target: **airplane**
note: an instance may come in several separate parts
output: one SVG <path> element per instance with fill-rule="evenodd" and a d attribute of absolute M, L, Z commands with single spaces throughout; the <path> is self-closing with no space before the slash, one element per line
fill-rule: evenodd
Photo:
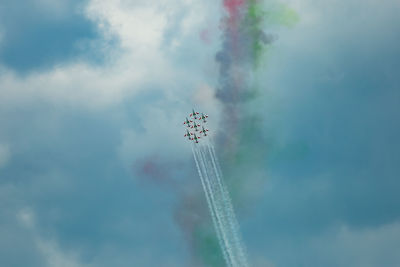
<path fill-rule="evenodd" d="M 198 124 L 194 123 L 193 126 L 190 127 L 195 129 L 195 131 L 198 131 L 198 128 L 196 127 L 200 127 L 200 124 Z"/>
<path fill-rule="evenodd" d="M 204 123 L 206 123 L 206 119 L 208 116 L 209 115 L 205 115 L 203 112 L 199 118 L 197 119 L 202 120 L 203 120 Z"/>
<path fill-rule="evenodd" d="M 194 143 L 199 143 L 198 140 L 199 139 L 201 138 L 199 137 L 197 137 L 195 133 L 194 136 L 194 137 L 189 140 L 192 140 L 196 142 Z"/>
<path fill-rule="evenodd" d="M 210 130 L 203 128 L 205 127 L 202 127 L 202 131 L 199 132 L 204 134 L 204 136 L 207 136 L 206 132 Z"/>
<path fill-rule="evenodd" d="M 194 109 L 192 109 L 192 114 L 191 112 L 190 117 L 193 116 L 195 120 L 196 118 L 197 120 L 197 116 L 199 113 L 194 111 Z"/>
<path fill-rule="evenodd" d="M 188 136 L 188 139 L 191 140 L 190 135 L 193 135 L 193 133 L 191 133 L 187 130 L 185 131 L 187 131 L 185 135 L 184 136 L 184 137 Z"/>
<path fill-rule="evenodd" d="M 182 124 L 187 124 L 187 127 L 190 127 L 190 122 L 191 122 L 193 121 L 189 120 L 188 119 L 186 116 L 186 121 Z"/>

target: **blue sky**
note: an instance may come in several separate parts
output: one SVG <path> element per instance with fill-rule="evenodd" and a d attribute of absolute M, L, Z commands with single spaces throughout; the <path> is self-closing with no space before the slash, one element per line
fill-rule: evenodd
<path fill-rule="evenodd" d="M 216 130 L 222 107 L 213 94 L 218 80 L 218 67 L 215 56 L 221 46 L 218 24 L 223 15 L 219 1 L 73 1 L 25 0 L 23 5 L 5 0 L 0 3 L 0 243 L 0 266 L 203 266 L 192 259 L 192 248 L 176 218 L 183 201 L 202 194 L 188 146 L 181 137 L 181 121 L 193 105 L 215 117 Z M 399 2 L 393 1 L 284 0 L 299 15 L 300 21 L 292 28 L 266 28 L 280 36 L 271 49 L 259 79 L 262 89 L 263 134 L 268 142 L 267 157 L 254 173 L 263 173 L 266 179 L 261 183 L 249 174 L 248 187 L 243 189 L 247 199 L 236 203 L 244 239 L 252 266 L 369 266 L 400 266 L 400 198 L 398 194 L 400 167 L 400 127 L 398 123 L 400 100 L 400 33 Z M 135 165 L 145 159 L 157 162 L 157 173 L 149 176 Z M 193 204 L 193 217 L 201 213 L 206 202 Z M 210 43 L 204 43 L 198 35 L 206 29 L 210 35 Z"/>

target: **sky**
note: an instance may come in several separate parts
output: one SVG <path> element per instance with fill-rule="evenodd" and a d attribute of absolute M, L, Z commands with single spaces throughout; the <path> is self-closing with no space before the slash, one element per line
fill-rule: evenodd
<path fill-rule="evenodd" d="M 75 1 L 25 0 L 21 1 L 1 0 L 0 9 L 0 266 L 104 267 L 109 266 L 223 266 L 219 250 L 213 242 L 215 235 L 189 145 L 183 138 L 182 122 L 193 107 L 209 115 L 210 132 L 215 132 L 217 151 L 234 204 L 251 266 L 261 267 L 320 266 L 400 267 L 400 197 L 398 193 L 400 172 L 400 127 L 398 120 L 400 101 L 400 3 L 396 0 L 371 1 L 349 0 L 263 0 L 231 1 L 159 0 L 155 1 L 99 0 Z M 264 10 L 257 15 L 263 21 L 255 28 L 266 35 L 252 35 L 242 28 L 230 26 L 235 13 L 240 19 L 246 11 L 229 9 L 227 2 L 250 5 L 255 3 Z M 231 90 L 237 87 L 245 93 L 256 87 L 256 98 L 230 103 Z M 251 53 L 247 41 L 263 37 L 271 40 L 262 44 L 263 53 Z M 256 127 L 245 126 L 254 119 Z"/>

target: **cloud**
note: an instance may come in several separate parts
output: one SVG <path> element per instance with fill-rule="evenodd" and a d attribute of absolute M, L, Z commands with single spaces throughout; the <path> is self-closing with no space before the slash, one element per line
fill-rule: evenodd
<path fill-rule="evenodd" d="M 118 153 L 127 166 L 131 168 L 130 164 L 140 157 L 145 157 L 149 155 L 155 155 L 160 156 L 165 159 L 173 158 L 179 161 L 188 156 L 190 148 L 186 143 L 181 142 L 184 131 L 184 127 L 172 127 L 171 125 L 181 125 L 185 115 L 173 107 L 166 111 L 155 107 L 149 107 L 142 111 L 145 115 L 141 118 L 141 130 L 127 129 L 121 130 L 121 144 L 118 149 Z M 173 153 L 174 157 L 170 157 Z"/>
<path fill-rule="evenodd" d="M 2 105 L 9 106 L 33 103 L 38 101 L 42 101 L 64 105 L 68 105 L 93 108 L 118 103 L 125 97 L 131 96 L 144 88 L 145 84 L 154 79 L 156 84 L 167 84 L 171 75 L 172 69 L 165 60 L 160 48 L 165 25 L 165 17 L 155 8 L 150 7 L 143 8 L 134 6 L 127 8 L 118 1 L 105 2 L 91 1 L 87 9 L 87 15 L 96 22 L 104 40 L 115 37 L 120 41 L 120 47 L 112 48 L 102 52 L 107 53 L 110 59 L 104 66 L 95 66 L 80 59 L 55 66 L 49 70 L 32 72 L 25 76 L 18 75 L 14 71 L 3 66 L 0 72 L 0 93 Z M 97 45 L 101 46 L 103 41 L 99 40 Z"/>
<path fill-rule="evenodd" d="M 3 71 L 0 77 L 0 93 L 4 107 L 23 104 L 27 105 L 42 101 L 58 104 L 64 106 L 72 106 L 92 108 L 105 106 L 120 102 L 124 97 L 135 93 L 140 90 L 146 70 L 139 68 L 134 70 L 131 68 L 125 68 L 123 63 L 119 66 L 100 68 L 94 67 L 84 63 L 77 63 L 69 65 L 57 67 L 48 72 L 31 74 L 26 77 L 21 77 L 8 70 Z"/>
<path fill-rule="evenodd" d="M 397 252 L 396 248 L 400 247 L 400 222 L 393 223 L 374 228 L 358 229 L 354 229 L 344 226 L 340 227 L 326 235 L 317 237 L 311 240 L 310 246 L 314 252 L 315 260 L 308 260 L 309 264 L 315 265 L 332 266 L 396 266 L 400 261 L 400 257 Z"/>
<path fill-rule="evenodd" d="M 176 196 L 164 190 L 139 186 L 136 172 L 132 175 L 131 169 L 136 159 L 147 159 L 154 154 L 166 159 L 167 165 L 160 164 L 161 169 L 176 166 L 175 176 L 190 183 L 199 181 L 187 177 L 184 165 L 185 156 L 190 155 L 190 147 L 182 141 L 183 131 L 182 120 L 192 108 L 192 93 L 204 82 L 204 69 L 210 70 L 203 59 L 206 52 L 202 51 L 197 31 L 201 26 L 202 14 L 194 11 L 186 14 L 185 10 L 190 10 L 191 2 L 180 3 L 159 2 L 153 4 L 124 1 L 89 1 L 83 14 L 95 24 L 100 35 L 98 39 L 89 41 L 89 48 L 102 52 L 105 60 L 97 64 L 80 56 L 58 61 L 45 70 L 37 66 L 24 74 L 4 63 L 0 68 L 0 98 L 2 131 L 1 136 L 13 150 L 12 157 L 0 182 L 0 199 L 5 200 L 0 221 L 0 232 L 11 232 L 10 237 L 0 242 L 0 255 L 9 254 L 8 250 L 31 251 L 25 258 L 1 257 L 1 265 L 38 266 L 83 266 L 87 263 L 96 266 L 158 266 L 162 261 L 164 266 L 187 266 L 188 253 L 172 215 Z M 209 92 L 202 96 L 198 93 L 195 102 L 213 98 L 208 87 Z M 15 242 L 8 248 L 12 236 L 28 242 Z M 9 213 L 13 219 L 2 222 L 3 218 L 10 218 Z M 169 40 L 176 40 L 179 45 L 174 44 Z M 187 55 L 192 58 L 188 65 Z"/>
<path fill-rule="evenodd" d="M 183 85 L 190 82 L 200 83 L 205 75 L 194 75 L 196 68 L 202 71 L 202 66 L 196 65 L 197 59 L 193 61 L 190 67 L 178 65 L 175 59 L 176 47 L 176 42 L 165 43 L 166 35 L 171 32 L 170 27 L 175 23 L 170 20 L 176 12 L 180 12 L 181 7 L 177 4 L 169 5 L 168 9 L 162 9 L 166 3 L 162 2 L 155 4 L 141 3 L 133 5 L 126 1 L 100 1 L 94 0 L 89 2 L 83 14 L 95 24 L 100 35 L 98 39 L 83 44 L 85 51 L 91 49 L 103 54 L 105 61 L 101 65 L 96 65 L 82 57 L 77 57 L 72 60 L 55 64 L 51 69 L 31 71 L 25 75 L 21 75 L 4 65 L 0 67 L 0 101 L 3 107 L 11 107 L 15 105 L 28 105 L 42 101 L 56 104 L 61 106 L 80 107 L 92 109 L 101 108 L 120 103 L 125 99 L 132 97 L 138 93 L 152 87 L 160 88 L 168 94 L 182 95 Z M 183 45 L 188 34 L 193 32 L 193 27 L 198 29 L 201 24 L 199 13 L 193 11 L 178 19 L 177 25 L 183 25 L 175 30 L 174 39 L 180 38 L 179 43 Z M 182 85 L 176 86 L 177 79 L 181 80 Z M 201 61 L 200 53 L 193 51 L 193 54 L 198 54 Z M 113 45 L 108 44 L 115 41 Z"/>
<path fill-rule="evenodd" d="M 35 215 L 33 211 L 25 207 L 24 209 L 19 211 L 17 215 L 17 218 L 20 223 L 30 231 L 33 237 L 33 241 L 37 249 L 41 254 L 47 266 L 52 267 L 52 266 L 63 267 L 88 267 L 89 265 L 79 262 L 78 258 L 79 258 L 76 252 L 68 252 L 61 250 L 59 246 L 56 241 L 43 238 L 38 232 L 36 224 Z"/>
<path fill-rule="evenodd" d="M 264 129 L 268 140 L 268 158 L 264 161 L 269 175 L 262 200 L 254 205 L 255 212 L 250 220 L 254 225 L 244 227 L 251 251 L 258 250 L 277 266 L 398 266 L 400 260 L 393 248 L 399 247 L 399 194 L 392 188 L 398 186 L 399 166 L 399 143 L 397 139 L 400 129 L 397 123 L 399 100 L 399 78 L 394 78 L 400 67 L 398 61 L 400 50 L 396 44 L 400 39 L 396 25 L 400 22 L 395 10 L 399 7 L 399 1 L 366 1 L 361 6 L 359 1 L 300 1 L 288 1 L 300 15 L 300 22 L 293 29 L 279 31 L 279 38 L 270 54 L 268 70 L 261 80 L 264 85 L 263 100 Z"/>
<path fill-rule="evenodd" d="M 117 0 L 104 2 L 105 1 L 92 0 L 87 7 L 87 14 L 92 20 L 96 21 L 105 36 L 114 35 L 118 36 L 122 47 L 128 49 L 132 52 L 139 54 L 142 52 L 151 52 L 151 54 L 157 53 L 162 40 L 166 24 L 166 14 L 157 8 L 159 5 L 149 5 L 137 4 L 133 5 L 126 1 L 121 1 Z"/>
<path fill-rule="evenodd" d="M 86 18 L 81 10 L 83 3 L 75 0 L 69 1 L 62 0 L 58 1 L 56 5 L 51 1 L 43 0 L 24 0 L 23 9 L 15 1 L 3 0 L 0 9 L 0 27 L 6 32 L 6 36 L 0 46 L 0 64 L 5 66 L 20 74 L 24 74 L 34 71 L 51 69 L 54 65 L 73 61 L 80 57 L 84 57 L 89 60 L 93 61 L 102 59 L 103 58 L 92 49 L 86 47 L 90 41 L 100 37 L 97 35 L 95 26 L 90 20 Z M 29 10 L 29 16 L 23 16 L 21 10 Z"/>
<path fill-rule="evenodd" d="M 286 267 L 299 265 L 310 266 L 325 266 L 329 267 L 342 266 L 365 266 L 369 267 L 384 266 L 393 267 L 398 265 L 400 258 L 396 250 L 400 244 L 400 225 L 398 221 L 393 223 L 382 225 L 378 227 L 364 228 L 353 228 L 343 224 L 338 224 L 331 227 L 324 232 L 308 236 L 304 236 L 292 235 L 268 242 L 268 246 L 259 245 L 251 248 L 250 253 L 252 259 L 255 266 L 265 266 L 262 262 L 262 257 L 267 257 L 272 266 L 281 266 Z"/>
<path fill-rule="evenodd" d="M 182 119 L 193 106 L 206 111 L 215 125 L 220 111 L 213 92 L 219 69 L 213 59 L 220 43 L 202 44 L 199 34 L 205 28 L 215 32 L 221 15 L 220 2 L 172 1 L 93 1 L 80 11 L 95 26 L 100 36 L 82 45 L 104 55 L 104 61 L 95 63 L 80 56 L 58 61 L 44 70 L 33 60 L 34 69 L 22 74 L 5 63 L 0 68 L 0 96 L 1 126 L 0 164 L 2 175 L 0 186 L 0 256 L 2 265 L 37 266 L 156 266 L 162 262 L 166 266 L 188 266 L 189 253 L 171 215 L 179 199 L 176 193 L 138 183 L 142 174 L 157 177 L 173 168 L 172 176 L 197 186 L 198 179 L 189 175 L 192 170 L 190 148 L 183 140 Z M 260 189 L 262 198 L 259 202 L 252 202 L 255 213 L 245 213 L 241 220 L 250 254 L 259 266 L 297 266 L 305 261 L 310 266 L 328 266 L 331 262 L 337 266 L 368 266 L 368 260 L 378 266 L 396 266 L 399 261 L 392 249 L 398 246 L 398 174 L 398 128 L 396 122 L 398 107 L 397 57 L 394 3 L 385 0 L 381 5 L 369 1 L 360 6 L 356 2 L 330 1 L 322 3 L 307 1 L 290 1 L 301 16 L 299 24 L 291 30 L 282 30 L 269 55 L 268 71 L 261 70 L 260 86 L 265 86 L 262 107 L 269 157 L 262 160 L 270 178 L 265 188 L 257 179 L 245 185 L 250 195 Z M 129 172 L 136 162 L 144 166 L 137 172 Z M 188 197 L 187 205 L 192 207 L 193 198 Z M 155 164 L 153 158 L 162 160 Z M 3 32 L 10 32 L 6 25 Z"/>

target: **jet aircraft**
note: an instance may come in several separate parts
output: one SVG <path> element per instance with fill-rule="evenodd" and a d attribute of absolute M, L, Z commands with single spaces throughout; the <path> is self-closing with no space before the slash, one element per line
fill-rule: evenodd
<path fill-rule="evenodd" d="M 185 131 L 187 131 L 185 135 L 183 136 L 186 137 L 187 136 L 190 141 L 191 139 L 191 137 L 190 136 L 194 134 L 192 133 L 191 133 L 187 130 Z"/>
<path fill-rule="evenodd" d="M 195 129 L 195 131 L 198 131 L 198 128 L 196 127 L 200 127 L 200 124 L 198 124 L 194 123 L 193 126 L 190 127 Z"/>
<path fill-rule="evenodd" d="M 209 116 L 204 114 L 205 113 L 201 113 L 201 116 L 197 119 L 202 120 L 203 120 L 204 123 L 206 123 L 206 118 Z"/>
<path fill-rule="evenodd" d="M 204 134 L 204 136 L 207 136 L 206 132 L 210 130 L 204 128 L 204 126 L 202 126 L 202 131 L 199 132 Z"/>
<path fill-rule="evenodd" d="M 186 117 L 186 119 L 184 123 L 182 124 L 187 124 L 187 127 L 190 127 L 190 123 L 193 122 Z"/>
<path fill-rule="evenodd" d="M 197 137 L 195 133 L 193 138 L 190 139 L 192 140 L 196 143 L 200 143 L 198 141 L 199 138 L 200 140 L 200 137 Z"/>
<path fill-rule="evenodd" d="M 194 111 L 196 110 L 192 109 L 192 113 L 190 115 L 191 118 L 193 115 L 194 119 L 197 119 L 197 115 L 200 113 L 196 112 Z"/>

